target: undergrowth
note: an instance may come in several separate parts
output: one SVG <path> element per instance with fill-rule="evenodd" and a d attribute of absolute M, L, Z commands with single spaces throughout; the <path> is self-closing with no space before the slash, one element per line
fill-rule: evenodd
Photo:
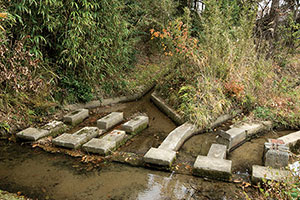
<path fill-rule="evenodd" d="M 209 126 L 218 116 L 230 112 L 233 108 L 241 107 L 254 118 L 272 120 L 279 125 L 294 127 L 299 126 L 300 115 L 299 110 L 299 103 L 300 93 L 299 86 L 294 85 L 300 75 L 299 64 L 280 66 L 262 53 L 258 54 L 254 40 L 255 10 L 250 2 L 242 6 L 237 17 L 235 4 L 224 6 L 218 1 L 206 1 L 206 9 L 198 19 L 200 33 L 198 38 L 192 36 L 190 15 L 189 10 L 185 10 L 185 16 L 170 22 L 168 26 L 160 30 L 150 29 L 152 39 L 160 43 L 161 47 L 173 63 L 168 75 L 159 83 L 158 89 L 161 95 L 167 99 L 169 104 L 176 108 L 179 113 L 202 128 Z"/>

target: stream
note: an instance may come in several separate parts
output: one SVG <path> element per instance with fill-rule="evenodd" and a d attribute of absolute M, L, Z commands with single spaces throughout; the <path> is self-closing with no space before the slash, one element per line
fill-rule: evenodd
<path fill-rule="evenodd" d="M 0 141 L 0 189 L 15 193 L 19 192 L 33 199 L 60 200 L 86 200 L 111 199 L 156 200 L 191 199 L 241 199 L 246 198 L 239 184 L 204 179 L 192 176 L 129 166 L 117 163 L 104 163 L 96 167 L 81 163 L 79 158 L 74 158 L 65 155 L 48 153 L 38 148 L 33 149 L 25 143 L 11 143 L 7 141 Z M 128 118 L 137 112 L 146 113 L 149 117 L 149 127 L 130 141 L 127 145 L 122 146 L 119 150 L 127 152 L 132 152 L 139 155 L 143 155 L 152 147 L 157 147 L 169 133 L 177 126 L 150 102 L 150 93 L 138 101 L 119 104 L 94 109 L 91 116 L 81 124 L 69 131 L 73 132 L 85 126 L 95 126 L 96 120 L 108 113 L 115 111 L 124 111 L 124 117 Z M 262 165 L 262 148 L 265 141 L 269 138 L 276 138 L 292 131 L 275 132 L 271 131 L 256 139 L 251 140 L 235 150 L 228 157 L 233 163 L 233 173 L 242 177 L 245 181 L 249 181 L 251 165 L 255 164 Z M 179 151 L 176 163 L 186 163 L 192 166 L 198 155 L 206 155 L 211 144 L 215 142 L 216 133 L 212 132 L 194 136 L 187 141 Z"/>

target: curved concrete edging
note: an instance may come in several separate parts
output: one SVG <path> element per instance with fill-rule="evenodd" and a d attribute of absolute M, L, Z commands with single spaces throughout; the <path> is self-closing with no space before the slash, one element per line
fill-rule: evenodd
<path fill-rule="evenodd" d="M 64 109 L 68 110 L 83 109 L 81 108 L 90 109 L 96 108 L 102 106 L 103 106 L 120 103 L 123 103 L 137 100 L 141 98 L 153 88 L 155 87 L 155 83 L 152 84 L 148 86 L 142 86 L 142 91 L 138 93 L 132 94 L 134 95 L 123 96 L 111 98 L 103 99 L 102 101 L 98 100 L 94 100 L 86 103 L 84 104 L 78 103 L 76 104 L 72 104 L 64 106 Z"/>

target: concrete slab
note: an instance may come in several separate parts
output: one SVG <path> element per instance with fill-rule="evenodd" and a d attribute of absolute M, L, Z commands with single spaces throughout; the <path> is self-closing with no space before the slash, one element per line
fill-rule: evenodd
<path fill-rule="evenodd" d="M 68 124 L 73 125 L 73 126 L 78 124 L 80 123 L 89 116 L 89 111 L 86 109 L 78 109 L 70 113 L 65 116 L 64 117 L 64 122 Z"/>
<path fill-rule="evenodd" d="M 232 161 L 230 160 L 221 159 L 210 157 L 198 155 L 198 156 L 194 164 L 193 173 L 193 174 L 197 176 L 206 177 L 214 179 L 225 180 L 230 180 L 231 178 L 231 171 Z"/>
<path fill-rule="evenodd" d="M 225 145 L 217 144 L 212 144 L 212 146 L 211 146 L 209 151 L 207 155 L 207 157 L 209 157 L 221 159 L 226 159 L 226 155 L 227 149 Z"/>
<path fill-rule="evenodd" d="M 98 120 L 97 121 L 97 127 L 101 128 L 99 129 L 103 129 L 107 130 L 120 123 L 123 121 L 123 112 L 113 112 L 108 115 Z"/>
<path fill-rule="evenodd" d="M 49 135 L 54 135 L 59 134 L 65 131 L 66 129 L 66 125 L 61 121 L 54 121 L 56 120 L 53 121 L 48 123 L 41 128 L 42 129 L 49 131 Z"/>
<path fill-rule="evenodd" d="M 300 131 L 298 131 L 293 133 L 292 133 L 282 137 L 278 138 L 278 140 L 283 140 L 284 143 L 290 147 L 294 146 L 297 142 L 299 139 L 300 141 Z"/>
<path fill-rule="evenodd" d="M 147 127 L 149 123 L 149 118 L 147 116 L 141 115 L 139 116 L 137 116 L 122 125 L 122 129 L 127 133 L 132 134 L 136 134 L 140 132 L 146 128 L 148 128 Z"/>
<path fill-rule="evenodd" d="M 144 156 L 144 161 L 149 164 L 157 165 L 166 167 L 170 167 L 171 166 L 173 161 L 176 159 L 176 153 L 175 151 L 162 149 L 154 148 L 152 147 Z"/>
<path fill-rule="evenodd" d="M 101 139 L 108 141 L 115 141 L 116 143 L 120 143 L 122 140 L 126 138 L 126 132 L 121 130 L 113 130 L 113 131 L 109 133 L 102 138 Z"/>
<path fill-rule="evenodd" d="M 252 182 L 255 184 L 263 180 L 264 179 L 269 180 L 280 181 L 285 179 L 285 177 L 287 177 L 289 173 L 289 171 L 285 170 L 273 169 L 269 167 L 260 166 L 256 165 L 253 165 L 252 168 Z"/>
<path fill-rule="evenodd" d="M 101 155 L 105 155 L 109 153 L 113 149 L 117 146 L 117 143 L 114 141 L 109 141 L 97 138 L 94 138 L 88 142 L 87 143 L 83 145 L 83 149 L 88 152 L 93 153 L 97 153 Z"/>
<path fill-rule="evenodd" d="M 44 137 L 48 136 L 50 134 L 48 130 L 39 129 L 35 128 L 28 128 L 16 134 L 17 137 L 21 139 L 33 141 L 36 141 L 41 138 Z"/>
<path fill-rule="evenodd" d="M 220 131 L 219 136 L 216 141 L 221 144 L 226 145 L 228 150 L 229 150 L 236 146 L 247 139 L 248 138 L 255 134 L 263 131 L 271 129 L 272 123 L 267 121 L 266 122 L 246 123 L 233 127 L 230 129 L 226 131 Z"/>
<path fill-rule="evenodd" d="M 76 149 L 82 145 L 83 144 L 95 137 L 100 136 L 98 135 L 102 134 L 102 130 L 100 130 L 96 127 L 85 127 L 73 134 L 71 134 L 65 133 L 59 136 L 52 140 L 52 143 L 57 146 L 61 146 L 63 147 Z"/>
<path fill-rule="evenodd" d="M 176 151 L 179 150 L 179 149 L 185 141 L 187 139 L 193 135 L 196 131 L 197 130 L 195 125 L 188 123 L 186 123 L 182 125 L 173 130 L 167 137 L 158 148 L 161 149 Z"/>
<path fill-rule="evenodd" d="M 115 130 L 110 133 L 99 139 L 100 138 L 94 138 L 85 144 L 83 145 L 83 149 L 88 152 L 94 153 L 98 153 L 102 155 L 105 155 L 109 153 L 119 146 L 120 144 L 127 136 L 125 132 L 126 131 L 116 130 Z"/>

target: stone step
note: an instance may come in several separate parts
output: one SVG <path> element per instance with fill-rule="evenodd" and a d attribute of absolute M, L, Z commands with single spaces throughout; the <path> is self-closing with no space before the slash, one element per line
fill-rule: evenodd
<path fill-rule="evenodd" d="M 94 138 L 85 144 L 83 145 L 83 149 L 88 152 L 101 154 L 102 155 L 106 155 L 119 146 L 122 142 L 127 136 L 125 132 L 126 131 L 118 130 L 114 130 L 103 137 L 101 138 Z"/>
<path fill-rule="evenodd" d="M 30 128 L 32 127 L 28 128 L 24 130 L 17 133 L 16 136 L 21 139 L 33 141 L 36 141 L 41 138 L 44 137 L 48 136 L 51 133 L 47 130 L 46 130 L 35 128 Z"/>
<path fill-rule="evenodd" d="M 282 140 L 284 143 L 290 147 L 294 146 L 297 142 L 299 139 L 300 141 L 300 131 L 298 131 L 293 133 L 292 133 L 282 137 L 278 138 L 278 140 Z"/>
<path fill-rule="evenodd" d="M 97 127 L 101 129 L 107 130 L 118 124 L 122 122 L 124 118 L 123 117 L 123 112 L 113 112 L 108 115 L 98 120 L 97 121 Z"/>
<path fill-rule="evenodd" d="M 149 119 L 148 117 L 143 115 L 141 115 L 134 117 L 134 118 L 127 122 L 122 125 L 122 130 L 126 131 L 126 133 L 132 134 L 136 134 L 140 132 L 146 128 L 147 128 L 149 123 Z"/>
<path fill-rule="evenodd" d="M 71 134 L 65 133 L 59 136 L 52 140 L 52 142 L 54 145 L 68 148 L 76 149 L 93 138 L 98 136 L 104 133 L 104 131 L 102 130 L 100 130 L 96 127 L 85 127 L 81 129 L 73 134 Z"/>
<path fill-rule="evenodd" d="M 161 149 L 176 151 L 179 150 L 179 149 L 185 141 L 187 139 L 193 135 L 196 131 L 197 130 L 195 125 L 188 123 L 186 123 L 182 125 L 173 130 L 167 137 L 158 148 Z"/>
<path fill-rule="evenodd" d="M 175 151 L 163 149 L 155 148 L 152 147 L 144 156 L 144 161 L 149 164 L 162 166 L 166 167 L 170 167 L 171 166 L 173 161 L 174 161 L 176 157 L 176 153 Z"/>
<path fill-rule="evenodd" d="M 89 111 L 86 109 L 78 109 L 70 113 L 65 116 L 64 117 L 64 122 L 68 124 L 73 125 L 73 126 L 78 124 L 80 123 L 89 116 Z"/>
<path fill-rule="evenodd" d="M 217 144 L 212 144 L 212 146 L 211 146 L 209 151 L 207 155 L 207 157 L 209 157 L 221 159 L 226 159 L 226 155 L 227 149 L 225 145 Z"/>
<path fill-rule="evenodd" d="M 289 175 L 289 171 L 285 170 L 275 169 L 269 167 L 259 166 L 257 165 L 253 165 L 252 168 L 252 176 L 251 178 L 253 183 L 255 184 L 263 180 L 263 179 L 268 180 L 281 181 L 283 180 Z"/>
<path fill-rule="evenodd" d="M 231 171 L 232 161 L 230 160 L 221 159 L 212 157 L 198 155 L 198 156 L 194 164 L 193 173 L 196 176 L 212 178 L 212 179 L 225 180 L 227 181 L 231 179 Z"/>
<path fill-rule="evenodd" d="M 226 131 L 222 131 L 219 133 L 219 137 L 217 138 L 217 142 L 221 144 L 226 145 L 228 150 L 229 150 L 240 144 L 242 142 L 246 140 L 253 135 L 260 132 L 271 129 L 272 123 L 268 121 L 264 121 L 266 122 L 246 123 L 245 123 L 241 125 L 234 126 L 230 129 Z"/>
<path fill-rule="evenodd" d="M 63 122 L 59 121 L 52 121 L 45 125 L 41 128 L 28 128 L 16 134 L 17 137 L 21 139 L 33 141 L 36 141 L 40 139 L 41 138 L 51 135 L 57 134 L 63 132 L 66 128 Z"/>

